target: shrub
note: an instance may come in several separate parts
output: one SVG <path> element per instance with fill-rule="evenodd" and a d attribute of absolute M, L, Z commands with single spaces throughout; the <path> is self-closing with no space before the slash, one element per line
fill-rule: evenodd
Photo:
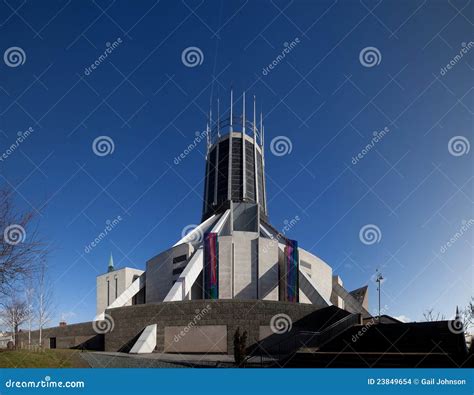
<path fill-rule="evenodd" d="M 244 367 L 245 363 L 246 351 L 247 335 L 247 331 L 244 331 L 241 335 L 240 332 L 240 328 L 238 327 L 234 335 L 234 356 L 235 364 L 239 367 Z"/>

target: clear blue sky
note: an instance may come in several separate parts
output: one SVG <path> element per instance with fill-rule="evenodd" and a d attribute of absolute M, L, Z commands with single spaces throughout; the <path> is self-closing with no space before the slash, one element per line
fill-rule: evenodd
<path fill-rule="evenodd" d="M 18 131 L 35 130 L 0 166 L 2 179 L 16 189 L 15 200 L 25 209 L 41 210 L 39 228 L 52 247 L 50 262 L 57 303 L 54 325 L 62 315 L 69 323 L 92 319 L 95 312 L 95 276 L 104 272 L 111 251 L 117 267 L 130 266 L 144 269 L 146 260 L 175 243 L 186 225 L 198 223 L 201 216 L 205 145 L 200 143 L 178 166 L 172 162 L 205 127 L 209 98 L 220 96 L 222 108 L 227 108 L 230 85 L 238 98 L 243 90 L 256 95 L 265 115 L 268 207 L 272 224 L 280 229 L 286 219 L 302 218 L 288 235 L 332 266 L 350 290 L 369 283 L 371 309 L 377 307 L 376 288 L 372 278 L 376 268 L 381 267 L 385 278 L 382 303 L 387 305 L 387 314 L 421 320 L 423 311 L 431 307 L 452 318 L 456 304 L 465 305 L 473 290 L 473 227 L 469 227 L 444 253 L 440 250 L 473 215 L 473 150 L 462 155 L 451 155 L 448 142 L 462 135 L 461 151 L 473 142 L 473 88 L 474 50 L 470 50 L 445 73 L 440 72 L 473 38 L 473 3 L 432 1 L 205 1 L 69 1 L 27 2 L 8 0 L 0 4 L 1 54 L 11 47 L 20 47 L 26 55 L 25 63 L 13 68 L 0 61 L 0 140 L 3 152 L 16 140 Z M 87 255 L 83 249 L 105 228 L 105 222 L 120 215 L 123 219 L 105 239 Z M 95 137 L 109 136 L 115 144 L 114 154 L 99 157 L 91 149 Z M 182 51 L 194 45 L 203 52 L 202 64 L 190 68 L 182 63 Z M 282 156 L 272 155 L 269 143 L 279 135 L 291 140 L 292 152 Z M 381 235 L 379 242 L 368 245 L 361 242 L 358 232 L 367 224 L 377 225 Z M 373 46 L 381 53 L 373 67 L 364 67 L 359 58 L 362 49 Z M 83 73 L 118 37 L 122 42 L 89 76 Z M 355 166 L 352 159 L 372 140 L 374 131 L 389 130 Z M 300 42 L 265 76 L 263 70 L 296 38 Z"/>

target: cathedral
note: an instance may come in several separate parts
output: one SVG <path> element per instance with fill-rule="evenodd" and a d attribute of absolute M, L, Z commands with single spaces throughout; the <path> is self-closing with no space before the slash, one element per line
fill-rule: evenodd
<path fill-rule="evenodd" d="M 176 244 L 146 261 L 145 271 L 130 267 L 116 268 L 111 255 L 106 273 L 97 277 L 96 315 L 94 321 L 43 329 L 43 337 L 50 348 L 76 348 L 117 353 L 142 354 L 157 353 L 161 361 L 172 360 L 185 366 L 201 366 L 199 355 L 216 355 L 224 359 L 233 354 L 242 340 L 247 363 L 262 366 L 280 367 L 456 367 L 467 363 L 467 350 L 463 325 L 457 313 L 455 320 L 405 323 L 387 315 L 372 316 L 369 312 L 367 284 L 355 290 L 347 290 L 342 280 L 326 262 L 304 248 L 289 235 L 300 219 L 296 216 L 285 221 L 284 230 L 273 226 L 267 204 L 265 173 L 264 127 L 261 113 L 257 120 L 255 97 L 248 117 L 244 92 L 240 114 L 235 116 L 232 91 L 228 113 L 213 118 L 211 111 L 203 138 L 206 144 L 205 176 L 201 222 L 182 234 Z M 26 332 L 20 336 L 22 343 L 27 344 Z"/>
<path fill-rule="evenodd" d="M 246 111 L 245 92 L 242 97 L 241 115 L 235 115 L 233 99 L 231 92 L 229 115 L 223 117 L 219 113 L 214 121 L 211 112 L 206 130 L 207 151 L 205 169 L 205 183 L 203 201 L 202 222 L 169 248 L 147 261 L 145 271 L 129 268 L 115 270 L 109 262 L 109 271 L 97 278 L 97 313 L 100 320 L 107 309 L 129 305 L 204 299 L 260 300 L 313 305 L 320 308 L 332 306 L 368 317 L 368 286 L 350 291 L 345 289 L 342 281 L 323 260 L 301 247 L 297 240 L 291 239 L 271 224 L 267 207 L 267 195 L 265 185 L 264 127 L 261 114 L 257 122 L 256 103 L 254 99 L 250 118 Z M 300 217 L 294 217 L 288 225 L 293 227 Z"/>
<path fill-rule="evenodd" d="M 148 260 L 145 271 L 127 267 L 115 269 L 111 256 L 107 273 L 97 276 L 97 302 L 95 323 L 105 325 L 122 308 L 144 305 L 152 309 L 164 305 L 176 312 L 182 320 L 192 322 L 194 318 L 181 311 L 184 301 L 200 307 L 191 311 L 209 310 L 211 306 L 224 306 L 222 314 L 215 308 L 207 317 L 217 315 L 219 325 L 204 325 L 206 320 L 202 316 L 191 328 L 171 322 L 160 328 L 154 323 L 147 325 L 142 334 L 142 341 L 137 341 L 131 352 L 150 352 L 157 347 L 157 333 L 163 332 L 163 350 L 170 352 L 230 352 L 231 329 L 242 306 L 248 306 L 257 315 L 262 307 L 273 312 L 260 327 L 251 330 L 256 341 L 281 331 L 281 326 L 291 329 L 295 319 L 316 311 L 334 307 L 334 317 L 357 323 L 372 316 L 368 311 L 368 285 L 351 291 L 345 289 L 341 279 L 326 262 L 300 246 L 297 240 L 287 238 L 287 232 L 300 221 L 298 216 L 286 221 L 284 230 L 280 230 L 272 225 L 268 211 L 265 172 L 264 128 L 262 114 L 257 117 L 255 96 L 249 117 L 243 92 L 240 115 L 234 113 L 233 91 L 231 92 L 229 111 L 223 115 L 219 113 L 213 118 L 211 109 L 203 140 L 206 144 L 205 177 L 201 223 L 195 226 L 171 247 Z M 215 337 L 226 340 L 216 346 Z M 208 301 L 225 303 L 207 305 Z M 186 328 L 187 337 L 180 336 Z M 180 342 L 170 341 L 180 337 Z"/>

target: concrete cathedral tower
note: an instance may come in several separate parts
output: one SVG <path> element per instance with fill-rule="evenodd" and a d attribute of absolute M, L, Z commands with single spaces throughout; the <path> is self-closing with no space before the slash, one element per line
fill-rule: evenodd
<path fill-rule="evenodd" d="M 267 209 L 267 196 L 265 184 L 264 126 L 262 112 L 258 116 L 256 97 L 249 104 L 244 91 L 238 106 L 234 102 L 232 90 L 228 110 L 221 114 L 219 99 L 217 103 L 217 116 L 213 116 L 212 106 L 207 120 L 205 178 L 201 222 L 171 247 L 147 261 L 146 271 L 141 274 L 135 271 L 131 284 L 121 293 L 106 298 L 98 289 L 98 312 L 132 303 L 155 303 L 202 299 L 262 300 L 310 304 L 323 308 L 332 305 L 367 316 L 367 286 L 352 292 L 346 291 L 341 280 L 324 261 L 299 246 L 296 240 L 289 239 L 287 235 L 293 227 L 297 227 L 300 219 L 297 213 L 290 210 L 280 232 L 270 222 Z M 108 276 L 102 276 L 107 290 Z"/>
<path fill-rule="evenodd" d="M 232 202 L 237 203 L 249 203 L 258 204 L 260 213 L 263 217 L 267 218 L 264 166 L 264 151 L 263 118 L 260 112 L 260 124 L 257 126 L 256 100 L 254 95 L 253 102 L 253 115 L 248 119 L 246 115 L 246 99 L 244 91 L 242 99 L 242 113 L 238 116 L 234 115 L 233 91 L 230 92 L 230 108 L 228 116 L 222 119 L 219 115 L 213 124 L 211 110 L 207 128 L 207 144 L 206 169 L 203 216 L 203 220 L 216 213 L 221 213 L 230 208 Z"/>

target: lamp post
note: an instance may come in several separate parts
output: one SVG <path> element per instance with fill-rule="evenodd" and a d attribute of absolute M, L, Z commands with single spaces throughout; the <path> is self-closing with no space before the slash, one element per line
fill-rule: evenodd
<path fill-rule="evenodd" d="M 381 272 L 380 273 L 378 269 L 376 271 L 376 281 L 378 285 L 377 289 L 378 293 L 378 320 L 380 323 L 381 309 L 381 284 L 384 279 Z"/>

